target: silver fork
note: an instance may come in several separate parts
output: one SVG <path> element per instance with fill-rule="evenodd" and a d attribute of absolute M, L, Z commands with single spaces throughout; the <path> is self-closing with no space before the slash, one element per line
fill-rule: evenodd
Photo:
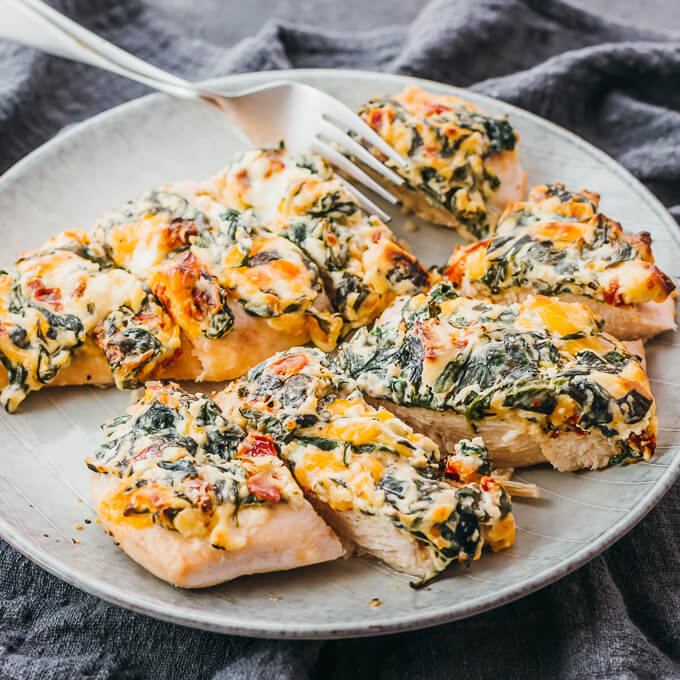
<path fill-rule="evenodd" d="M 347 106 L 333 97 L 313 87 L 292 81 L 279 80 L 239 91 L 219 92 L 180 78 L 134 56 L 91 32 L 39 0 L 0 0 L 0 36 L 60 56 L 108 70 L 178 98 L 203 101 L 229 113 L 255 147 L 275 147 L 281 139 L 293 152 L 310 151 L 318 154 L 349 176 L 392 204 L 398 203 L 393 195 L 352 162 L 345 154 L 353 156 L 380 175 L 399 186 L 404 180 L 379 161 L 347 132 L 350 131 L 376 148 L 396 164 L 404 166 L 405 161 L 357 115 Z M 387 213 L 350 183 L 343 180 L 365 211 L 378 215 L 384 222 L 391 219 Z"/>

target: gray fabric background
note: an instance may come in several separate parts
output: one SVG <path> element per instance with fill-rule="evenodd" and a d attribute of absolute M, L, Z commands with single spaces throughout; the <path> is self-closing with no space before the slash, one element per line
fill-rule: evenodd
<path fill-rule="evenodd" d="M 677 484 L 639 526 L 591 564 L 536 594 L 487 614 L 429 630 L 374 639 L 330 642 L 273 642 L 208 634 L 166 624 L 113 607 L 66 585 L 38 568 L 0 541 L 0 678 L 526 678 L 679 678 L 680 672 L 680 491 Z M 185 6 L 178 0 L 156 3 L 149 0 L 56 0 L 52 3 L 80 22 L 140 56 L 188 77 L 199 78 L 250 70 L 319 66 L 354 67 L 417 75 L 475 89 L 531 110 L 580 134 L 614 156 L 652 189 L 680 220 L 680 34 L 660 33 L 610 23 L 555 0 L 435 0 L 421 4 L 413 0 L 374 0 L 366 5 L 361 32 L 342 33 L 272 21 L 235 47 L 226 48 L 238 22 L 232 12 L 250 16 L 241 3 L 198 0 Z M 67 125 L 143 93 L 144 88 L 107 74 L 0 41 L 0 172 Z M 359 4 L 321 2 L 323 23 L 348 25 L 346 13 Z M 300 20 L 317 3 L 299 0 Z M 290 14 L 294 1 L 271 3 Z"/>

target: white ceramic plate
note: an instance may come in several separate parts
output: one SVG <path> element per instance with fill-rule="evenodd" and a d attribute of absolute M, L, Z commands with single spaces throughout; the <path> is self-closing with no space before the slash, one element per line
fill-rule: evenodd
<path fill-rule="evenodd" d="M 670 487 L 680 470 L 680 410 L 676 395 L 680 381 L 679 337 L 666 334 L 649 345 L 649 369 L 661 423 L 658 450 L 652 462 L 594 472 L 558 473 L 541 466 L 521 473 L 519 478 L 541 486 L 542 500 L 514 503 L 518 529 L 516 545 L 508 551 L 486 555 L 469 569 L 455 568 L 424 590 L 412 591 L 407 577 L 369 559 L 356 558 L 285 573 L 246 577 L 200 592 L 176 589 L 153 577 L 119 551 L 94 520 L 88 492 L 88 473 L 82 461 L 100 442 L 99 423 L 124 411 L 130 395 L 91 387 L 48 389 L 29 397 L 19 415 L 0 414 L 0 535 L 29 558 L 73 585 L 119 605 L 163 619 L 195 627 L 237 634 L 278 638 L 324 638 L 371 635 L 434 625 L 487 610 L 529 593 L 567 574 L 604 550 L 639 521 Z M 206 177 L 227 163 L 234 152 L 245 147 L 242 139 L 226 117 L 206 107 L 153 95 L 116 108 L 71 129 L 31 154 L 0 179 L 0 219 L 2 226 L 2 264 L 8 264 L 19 251 L 39 246 L 49 235 L 68 227 L 87 228 L 98 215 L 153 186 L 177 179 Z M 490 112 L 505 112 L 521 135 L 520 156 L 531 184 L 559 180 L 577 189 L 587 188 L 602 194 L 602 209 L 621 222 L 627 230 L 648 230 L 652 235 L 660 267 L 677 279 L 680 248 L 678 227 L 659 202 L 623 168 L 581 139 L 534 115 L 476 94 L 460 93 Z M 355 106 L 375 94 L 396 91 L 415 79 L 367 72 L 306 70 L 242 75 L 218 81 L 221 86 L 248 86 L 281 76 L 312 84 Z M 427 264 L 442 264 L 458 240 L 451 230 L 424 225 L 415 233 L 404 233 L 402 218 L 394 211 L 393 228 L 407 239 Z M 441 92 L 459 92 L 445 85 L 421 81 L 422 86 Z M 378 608 L 369 605 L 374 597 L 383 603 Z"/>

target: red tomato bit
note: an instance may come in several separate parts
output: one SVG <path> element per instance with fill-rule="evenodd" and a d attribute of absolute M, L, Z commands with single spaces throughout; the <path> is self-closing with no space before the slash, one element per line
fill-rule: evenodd
<path fill-rule="evenodd" d="M 258 473 L 252 476 L 248 480 L 248 488 L 250 493 L 263 500 L 274 502 L 278 502 L 281 498 L 280 489 L 276 486 L 268 475 Z"/>
<path fill-rule="evenodd" d="M 28 282 L 27 285 L 36 300 L 41 303 L 51 306 L 57 312 L 62 311 L 61 296 L 59 288 L 46 288 L 40 279 L 35 279 Z"/>
<path fill-rule="evenodd" d="M 237 452 L 237 457 L 250 457 L 266 455 L 277 456 L 276 447 L 273 440 L 270 436 L 259 433 L 251 432 L 241 443 Z"/>
<path fill-rule="evenodd" d="M 278 375 L 290 373 L 292 374 L 301 371 L 308 363 L 308 359 L 302 354 L 292 354 L 283 357 L 273 362 L 270 366 L 272 372 Z"/>

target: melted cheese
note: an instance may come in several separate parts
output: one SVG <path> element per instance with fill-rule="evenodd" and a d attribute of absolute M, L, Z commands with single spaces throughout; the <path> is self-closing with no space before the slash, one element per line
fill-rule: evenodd
<path fill-rule="evenodd" d="M 430 93 L 413 86 L 396 95 L 376 98 L 361 107 L 358 114 L 407 162 L 405 166 L 398 165 L 384 158 L 375 150 L 377 156 L 406 180 L 410 189 L 420 192 L 425 200 L 450 212 L 456 220 L 457 228 L 467 237 L 473 239 L 490 232 L 497 218 L 493 204 L 500 185 L 499 179 L 485 160 L 500 152 L 513 150 L 518 137 L 504 118 L 495 118 L 483 113 L 472 104 L 455 96 Z"/>
<path fill-rule="evenodd" d="M 165 263 L 153 269 L 147 281 L 154 293 L 190 339 L 194 339 L 203 335 L 212 338 L 220 337 L 230 329 L 234 319 L 226 301 L 226 293 L 222 290 L 214 277 L 209 274 L 190 251 L 184 251 Z"/>
<path fill-rule="evenodd" d="M 305 491 L 333 510 L 340 512 L 350 511 L 381 518 L 428 543 L 439 570 L 452 560 L 476 559 L 481 551 L 480 532 L 468 538 L 474 547 L 453 547 L 451 536 L 463 504 L 471 503 L 467 510 L 481 522 L 495 523 L 507 515 L 507 509 L 501 510 L 504 491 L 498 486 L 484 490 L 479 484 L 480 477 L 471 471 L 465 495 L 458 494 L 463 484 L 457 484 L 439 470 L 440 451 L 429 438 L 416 433 L 400 420 L 383 409 L 372 409 L 345 377 L 330 367 L 327 359 L 314 350 L 298 349 L 273 357 L 252 370 L 248 377 L 230 387 L 220 401 L 228 414 L 238 413 L 253 425 L 278 438 L 282 456 Z M 480 455 L 486 453 L 479 441 L 469 447 Z M 459 449 L 459 457 L 465 457 L 463 450 Z"/>
<path fill-rule="evenodd" d="M 228 298 L 235 300 L 249 313 L 262 318 L 274 329 L 292 336 L 308 335 L 324 349 L 333 349 L 342 327 L 342 319 L 326 310 L 318 271 L 295 244 L 273 235 L 254 214 L 251 205 L 233 196 L 226 202 L 219 202 L 205 187 L 189 184 L 182 186 L 167 186 L 156 192 L 147 192 L 121 210 L 101 219 L 95 230 L 96 237 L 102 240 L 118 265 L 128 268 L 149 284 L 187 336 L 194 340 L 203 336 L 213 340 L 229 332 L 232 321 Z M 255 161 L 252 171 L 256 173 L 261 169 Z M 250 211 L 240 215 L 238 209 Z"/>
<path fill-rule="evenodd" d="M 574 293 L 617 306 L 663 301 L 676 289 L 671 280 L 654 265 L 648 234 L 625 236 L 619 224 L 597 211 L 599 197 L 589 192 L 573 193 L 560 184 L 533 187 L 528 202 L 514 203 L 502 216 L 496 228 L 495 238 L 455 250 L 448 264 L 446 274 L 454 286 L 476 296 L 490 297 L 514 289 L 550 294 Z"/>
<path fill-rule="evenodd" d="M 583 305 L 566 303 L 554 298 L 535 296 L 506 307 L 455 296 L 448 286 L 439 285 L 429 294 L 395 302 L 370 332 L 362 330 L 342 349 L 340 360 L 367 395 L 404 405 L 455 411 L 465 415 L 473 423 L 490 417 L 523 419 L 542 428 L 547 436 L 556 436 L 561 431 L 598 431 L 612 440 L 623 459 L 648 458 L 652 451 L 656 422 L 649 382 L 639 362 L 620 342 L 601 332 L 601 321 Z"/>
<path fill-rule="evenodd" d="M 551 298 L 543 296 L 530 296 L 519 307 L 520 311 L 515 322 L 518 327 L 530 330 L 546 330 L 561 337 L 587 332 L 598 331 L 598 319 L 585 305 L 565 303 L 556 298 Z"/>
<path fill-rule="evenodd" d="M 121 481 L 102 499 L 99 511 L 109 522 L 141 529 L 155 524 L 177 531 L 185 537 L 207 538 L 214 547 L 231 551 L 244 546 L 244 535 L 235 536 L 231 528 L 238 526 L 238 512 L 241 507 L 256 509 L 262 523 L 266 521 L 268 509 L 274 503 L 298 501 L 302 496 L 290 474 L 275 455 L 273 441 L 270 454 L 259 450 L 251 456 L 241 445 L 246 441 L 244 432 L 223 419 L 216 406 L 205 396 L 186 393 L 176 385 L 162 385 L 151 383 L 140 400 L 129 408 L 127 417 L 114 420 L 108 428 L 107 443 L 86 462 L 94 472 L 119 476 Z"/>
<path fill-rule="evenodd" d="M 348 329 L 363 325 L 373 319 L 399 294 L 409 294 L 427 288 L 430 283 L 430 276 L 418 261 L 398 244 L 391 231 L 374 216 L 365 216 L 356 199 L 334 175 L 329 167 L 318 157 L 310 155 L 296 157 L 282 150 L 252 151 L 238 156 L 233 164 L 213 181 L 216 195 L 226 204 L 240 210 L 249 210 L 278 235 L 295 243 L 314 263 L 332 289 L 328 293 Z"/>
<path fill-rule="evenodd" d="M 179 346 L 178 331 L 164 312 L 149 296 L 142 284 L 128 272 L 110 266 L 103 251 L 82 232 L 73 231 L 63 233 L 49 240 L 41 250 L 24 254 L 16 263 L 14 273 L 2 276 L 1 286 L 3 301 L 0 305 L 0 352 L 10 370 L 10 384 L 3 390 L 1 399 L 8 410 L 14 410 L 29 391 L 38 389 L 53 380 L 61 370 L 70 364 L 74 350 L 90 339 L 101 348 L 109 361 L 116 384 L 132 386 L 175 353 Z M 154 338 L 148 342 L 132 347 L 129 339 L 124 343 L 116 343 L 116 334 L 122 335 L 130 327 L 136 328 L 137 337 Z"/>

